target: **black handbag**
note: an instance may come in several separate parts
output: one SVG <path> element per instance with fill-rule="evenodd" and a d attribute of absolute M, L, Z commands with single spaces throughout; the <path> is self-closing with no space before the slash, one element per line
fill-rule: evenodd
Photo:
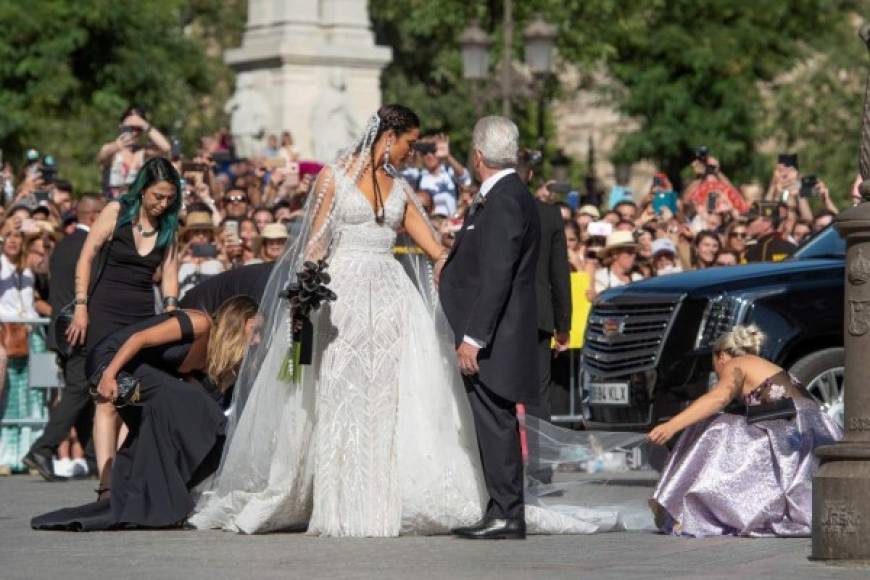
<path fill-rule="evenodd" d="M 140 401 L 141 395 L 140 389 L 141 385 L 138 379 L 126 372 L 122 371 L 116 376 L 116 380 L 118 387 L 116 397 L 113 402 L 116 407 L 121 408 L 130 405 L 135 405 Z M 91 384 L 90 393 L 93 399 L 101 398 L 96 388 L 99 384 L 105 369 L 108 365 L 102 365 L 94 374 L 90 379 Z"/>
<path fill-rule="evenodd" d="M 66 332 L 73 320 L 75 308 L 75 300 L 73 300 L 59 311 L 52 322 L 52 330 L 55 342 L 55 349 L 62 359 L 66 359 L 70 357 L 75 349 L 69 342 L 66 337 Z M 98 281 L 99 281 L 108 258 L 109 248 L 113 240 L 111 238 L 101 251 L 99 265 L 88 292 L 88 299 L 92 295 Z"/>
<path fill-rule="evenodd" d="M 753 424 L 763 421 L 783 419 L 787 420 L 795 418 L 797 414 L 797 410 L 793 399 L 789 398 L 785 398 L 773 402 L 756 405 L 747 405 L 746 410 L 746 420 L 747 424 Z"/>

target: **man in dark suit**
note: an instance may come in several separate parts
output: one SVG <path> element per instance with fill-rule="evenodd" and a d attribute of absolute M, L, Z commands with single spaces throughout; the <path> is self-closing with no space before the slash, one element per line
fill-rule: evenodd
<path fill-rule="evenodd" d="M 264 262 L 239 267 L 220 273 L 201 282 L 188 291 L 180 302 L 179 307 L 183 309 L 193 309 L 203 311 L 213 315 L 224 302 L 236 296 L 245 295 L 259 303 L 263 296 L 267 282 L 276 262 Z"/>
<path fill-rule="evenodd" d="M 536 199 L 536 203 L 541 229 L 541 239 L 536 276 L 537 313 L 538 321 L 538 364 L 541 377 L 538 405 L 527 405 L 526 413 L 549 422 L 552 414 L 550 403 L 551 367 L 553 355 L 552 342 L 555 335 L 557 352 L 564 352 L 568 346 L 572 312 L 570 272 L 565 234 L 565 227 L 559 207 Z M 517 168 L 517 175 L 527 185 L 533 176 L 533 171 L 527 160 L 531 157 L 523 149 L 519 156 L 520 161 Z"/>
<path fill-rule="evenodd" d="M 507 118 L 491 116 L 478 120 L 473 133 L 473 167 L 482 183 L 478 199 L 469 210 L 440 277 L 440 297 L 445 313 L 454 332 L 458 360 L 473 411 L 484 476 L 490 498 L 483 519 L 474 526 L 453 530 L 460 537 L 476 539 L 521 539 L 525 537 L 522 457 L 515 403 L 537 403 L 539 379 L 535 351 L 537 344 L 537 320 L 535 281 L 540 233 L 539 220 L 532 195 L 516 174 L 518 130 Z"/>
<path fill-rule="evenodd" d="M 59 402 L 50 411 L 49 420 L 40 438 L 34 443 L 23 461 L 26 466 L 37 471 L 45 480 L 52 481 L 59 479 L 54 473 L 52 459 L 60 443 L 68 437 L 72 426 L 76 427 L 78 438 L 82 446 L 86 447 L 91 436 L 94 408 L 89 391 L 90 386 L 85 370 L 85 356 L 82 349 L 76 349 L 62 364 L 65 385 Z M 75 230 L 57 244 L 50 259 L 49 272 L 51 284 L 50 301 L 52 313 L 48 336 L 48 348 L 57 348 L 53 333 L 54 319 L 62 308 L 73 301 L 75 294 L 75 272 L 77 261 L 91 226 L 96 220 L 103 206 L 103 201 L 98 197 L 86 195 L 80 198 L 76 207 L 78 223 Z"/>

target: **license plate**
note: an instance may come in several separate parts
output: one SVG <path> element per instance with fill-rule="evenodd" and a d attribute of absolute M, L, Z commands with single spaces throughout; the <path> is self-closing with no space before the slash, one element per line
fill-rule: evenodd
<path fill-rule="evenodd" d="M 628 383 L 589 383 L 587 387 L 589 394 L 589 403 L 599 405 L 629 405 L 629 387 Z"/>

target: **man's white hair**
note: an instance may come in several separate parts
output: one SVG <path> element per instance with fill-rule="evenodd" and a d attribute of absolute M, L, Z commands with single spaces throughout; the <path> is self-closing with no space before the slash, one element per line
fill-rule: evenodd
<path fill-rule="evenodd" d="M 472 145 L 475 150 L 479 151 L 486 166 L 495 169 L 513 167 L 517 165 L 518 145 L 519 132 L 517 127 L 510 119 L 500 116 L 486 116 L 477 121 L 473 130 Z"/>

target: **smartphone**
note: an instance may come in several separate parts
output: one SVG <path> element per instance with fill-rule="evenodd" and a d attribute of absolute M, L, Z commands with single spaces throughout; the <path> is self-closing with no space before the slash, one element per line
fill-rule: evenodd
<path fill-rule="evenodd" d="M 562 182 L 555 182 L 547 185 L 547 189 L 552 193 L 561 194 L 567 194 L 574 190 L 570 184 Z"/>
<path fill-rule="evenodd" d="M 300 166 L 298 162 L 291 161 L 287 164 L 286 169 L 286 176 L 285 181 L 288 187 L 298 187 L 300 183 Z"/>
<path fill-rule="evenodd" d="M 237 221 L 232 220 L 225 222 L 224 227 L 224 231 L 228 233 L 230 237 L 233 241 L 233 243 L 240 243 L 239 232 L 239 225 Z"/>
<path fill-rule="evenodd" d="M 129 133 L 134 133 L 138 131 L 139 129 L 138 127 L 129 125 L 121 125 L 119 129 L 119 134 L 124 135 L 122 134 Z"/>
<path fill-rule="evenodd" d="M 191 246 L 191 248 L 193 257 L 202 258 L 216 258 L 218 255 L 217 247 L 212 244 L 195 244 Z"/>
<path fill-rule="evenodd" d="M 46 202 L 50 200 L 50 195 L 48 191 L 35 191 L 33 194 L 38 206 L 42 202 Z"/>
<path fill-rule="evenodd" d="M 427 142 L 414 142 L 413 149 L 421 154 L 434 153 L 436 152 L 437 148 L 435 143 Z"/>
<path fill-rule="evenodd" d="M 201 163 L 189 162 L 183 162 L 181 165 L 181 170 L 182 174 L 187 173 L 205 173 L 209 171 L 209 166 L 205 164 Z"/>
<path fill-rule="evenodd" d="M 801 186 L 799 192 L 799 196 L 803 198 L 809 198 L 815 195 L 815 189 L 818 183 L 817 176 L 813 175 L 808 175 L 801 178 Z"/>
<path fill-rule="evenodd" d="M 716 208 L 717 202 L 718 192 L 713 191 L 708 194 L 706 202 L 706 209 L 708 213 L 714 213 Z"/>
<path fill-rule="evenodd" d="M 613 227 L 611 223 L 603 221 L 597 221 L 587 224 L 587 231 L 590 236 L 597 237 L 606 237 L 612 233 Z"/>
<path fill-rule="evenodd" d="M 37 225 L 35 220 L 31 218 L 23 218 L 21 221 L 21 225 L 20 230 L 23 232 L 28 233 L 37 231 L 39 229 Z"/>

